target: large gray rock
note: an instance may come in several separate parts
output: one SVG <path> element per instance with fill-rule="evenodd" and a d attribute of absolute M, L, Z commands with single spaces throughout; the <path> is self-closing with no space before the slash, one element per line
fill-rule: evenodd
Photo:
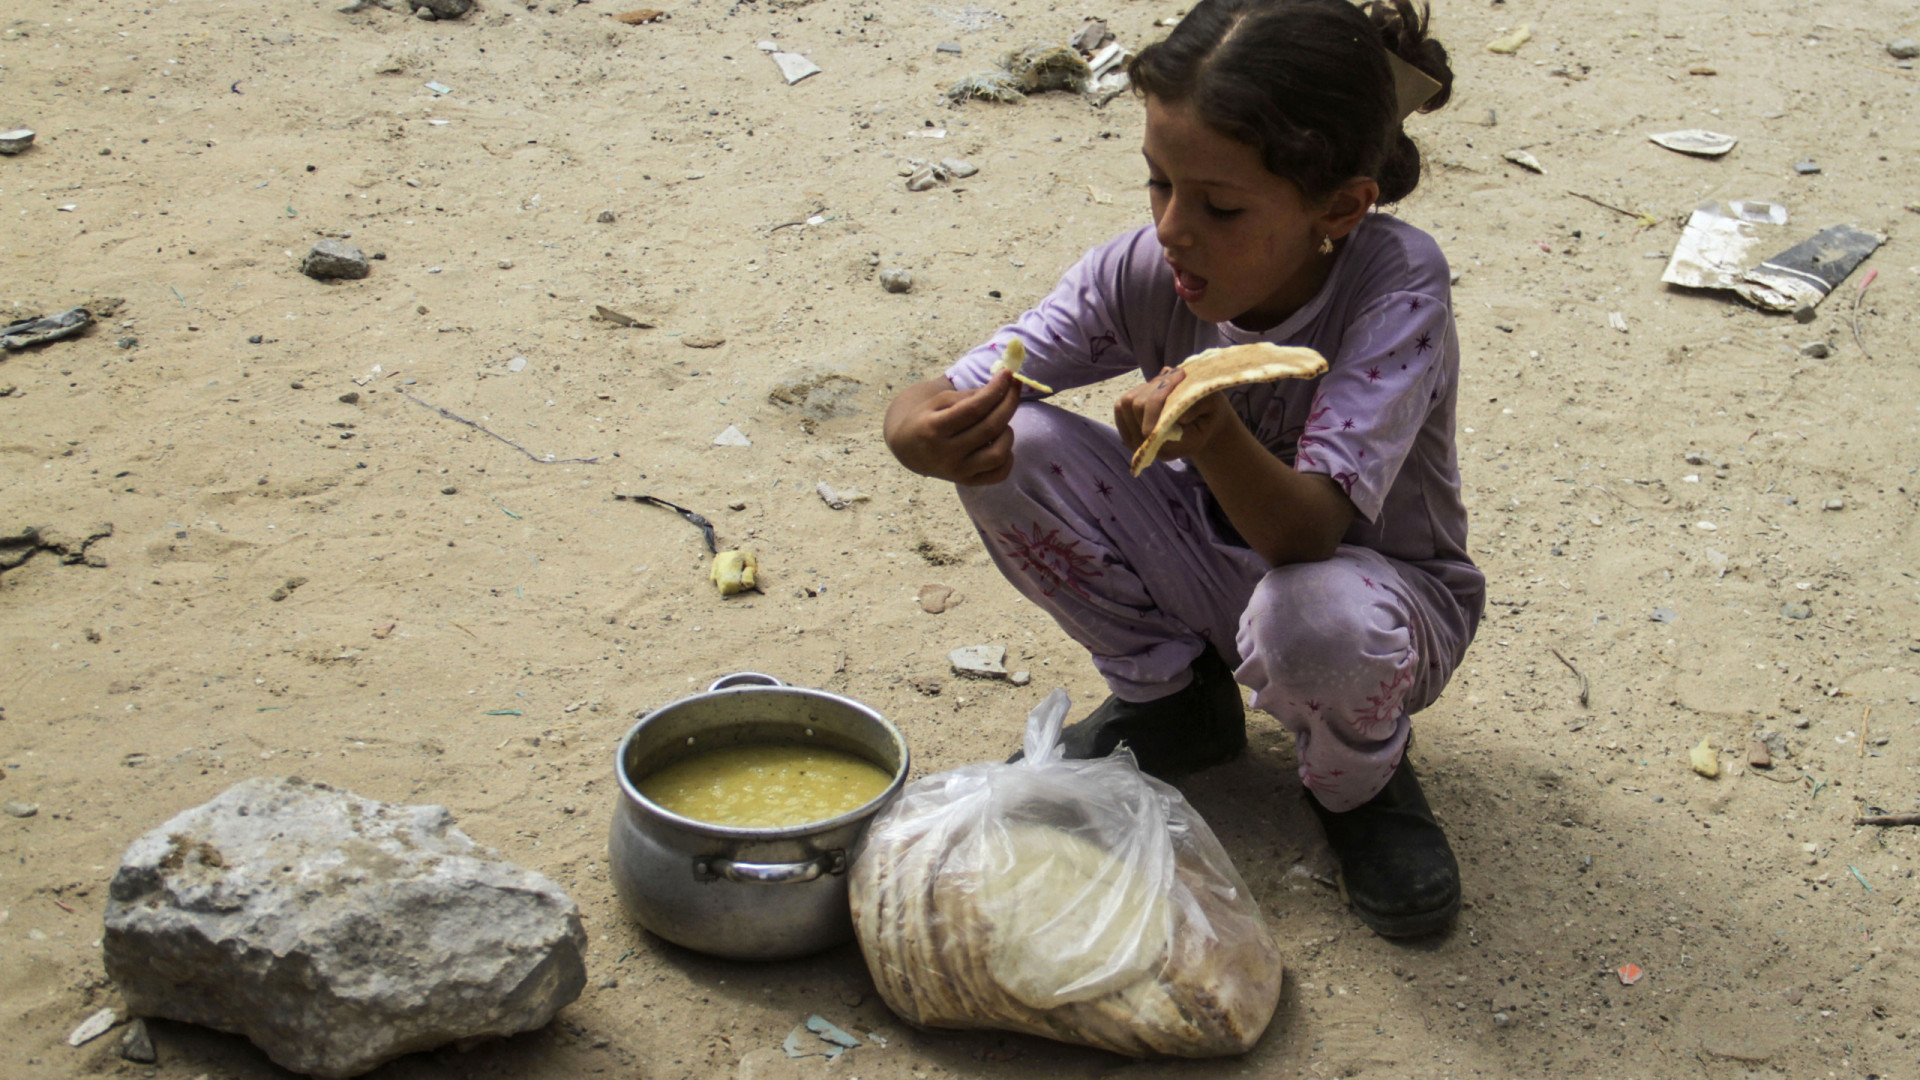
<path fill-rule="evenodd" d="M 105 915 L 104 961 L 133 1015 L 182 1020 L 245 1035 L 284 1068 L 330 1080 L 359 1075 L 394 1057 L 458 1041 L 540 1028 L 583 990 L 585 937 L 576 905 L 552 881 L 499 859 L 454 827 L 446 807 L 384 804 L 296 778 L 256 778 L 168 821 L 130 846 L 113 880 Z"/>
<path fill-rule="evenodd" d="M 317 280 L 340 279 L 360 279 L 369 277 L 371 264 L 361 249 L 336 239 L 323 239 L 315 243 L 301 265 L 302 273 Z"/>

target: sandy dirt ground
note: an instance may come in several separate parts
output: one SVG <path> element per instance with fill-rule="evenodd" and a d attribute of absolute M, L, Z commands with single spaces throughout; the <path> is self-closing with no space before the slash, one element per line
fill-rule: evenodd
<path fill-rule="evenodd" d="M 294 773 L 384 800 L 445 803 L 474 838 L 559 881 L 584 909 L 590 988 L 541 1033 L 392 1062 L 378 1077 L 1025 1077 L 1912 1076 L 1920 1072 L 1914 830 L 1855 826 L 1857 814 L 1920 810 L 1920 557 L 1916 367 L 1915 77 L 1884 45 L 1920 33 L 1920 6 L 1901 0 L 1710 5 L 1671 0 L 1439 2 L 1435 22 L 1460 76 L 1453 106 L 1412 123 L 1430 172 L 1399 214 L 1437 235 L 1460 276 L 1454 295 L 1464 350 L 1459 438 L 1476 555 L 1491 577 L 1490 613 L 1454 686 L 1416 722 L 1415 756 L 1463 862 L 1467 908 L 1449 937 L 1408 946 L 1375 938 L 1343 907 L 1278 724 L 1254 717 L 1251 754 L 1188 785 L 1272 920 L 1289 968 L 1279 1014 L 1257 1050 L 1229 1063 L 1144 1063 L 1000 1033 L 916 1033 L 886 1011 L 853 947 L 791 964 L 720 963 L 660 943 L 625 920 L 606 881 L 613 747 L 638 715 L 743 667 L 854 696 L 904 728 L 922 773 L 1005 754 L 1034 702 L 1056 685 L 1090 707 L 1104 691 L 1082 653 L 996 575 L 948 489 L 897 468 L 877 430 L 886 401 L 1038 298 L 1083 250 L 1146 219 L 1139 105 L 1046 94 L 1019 105 L 946 106 L 941 90 L 1020 43 L 1062 40 L 1095 15 L 1137 47 L 1176 3 L 667 1 L 669 20 L 628 27 L 605 0 L 484 7 L 446 23 L 312 3 L 46 1 L 9 7 L 0 44 L 0 123 L 40 132 L 30 153 L 0 160 L 0 302 L 14 316 L 86 304 L 111 313 L 85 336 L 0 358 L 0 531 L 43 525 L 75 538 L 110 522 L 91 567 L 44 552 L 0 576 L 0 799 L 39 810 L 0 819 L 0 1074 L 255 1078 L 279 1072 L 244 1039 L 161 1022 L 158 1067 L 121 1062 L 115 1037 L 70 1049 L 67 1031 L 115 997 L 97 952 L 107 879 L 131 839 L 247 776 Z M 1692 207 L 1734 197 L 1786 204 L 1778 248 L 1845 221 L 1891 238 L 1806 324 L 1658 281 Z M 759 551 L 765 592 L 719 600 L 693 527 L 613 493 L 653 493 L 712 516 L 724 541 Z M 786 1062 L 778 1044 L 809 1013 L 885 1038 L 838 1061 Z M 319 283 L 296 269 L 314 240 L 347 235 L 379 260 L 365 281 Z M 956 680 L 947 651 L 1000 643 L 1032 685 Z M 1742 137 L 1724 159 L 1688 158 L 1652 145 L 1648 133 L 1695 126 Z M 904 159 L 964 156 L 979 174 L 919 194 L 904 190 Z M 825 69 L 790 87 L 755 43 L 772 37 Z M 965 601 L 936 616 L 915 603 L 923 584 L 953 587 Z M 820 481 L 871 496 L 836 512 L 816 494 Z M 1689 747 L 1720 749 L 1717 780 L 1688 771 Z M 1512 56 L 1482 46 L 1524 24 L 1534 38 Z M 596 304 L 646 318 L 649 330 L 593 320 Z M 1772 733 L 1772 770 L 1744 764 L 1758 733 Z M 877 283 L 892 266 L 915 275 L 906 295 Z M 1072 398 L 1102 416 L 1117 387 Z M 1525 147 L 1544 176 L 1503 160 Z M 734 424 L 751 447 L 713 445 Z"/>

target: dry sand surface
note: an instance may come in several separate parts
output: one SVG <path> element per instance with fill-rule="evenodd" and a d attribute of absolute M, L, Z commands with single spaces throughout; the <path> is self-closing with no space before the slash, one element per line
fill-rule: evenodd
<path fill-rule="evenodd" d="M 106 881 L 132 838 L 249 775 L 299 774 L 384 800 L 446 803 L 469 834 L 565 885 L 588 917 L 590 989 L 542 1033 L 393 1062 L 378 1076 L 929 1077 L 1118 1075 L 1899 1077 L 1920 1073 L 1914 830 L 1855 826 L 1860 812 L 1914 812 L 1920 750 L 1915 325 L 1916 77 L 1884 45 L 1920 33 L 1920 7 L 1906 0 L 1709 5 L 1675 0 L 1440 2 L 1435 21 L 1460 75 L 1455 104 L 1412 125 L 1431 168 L 1400 214 L 1436 235 L 1461 276 L 1454 295 L 1464 348 L 1459 439 L 1476 555 L 1491 577 L 1490 613 L 1455 685 L 1417 721 L 1416 759 L 1463 861 L 1467 907 L 1450 937 L 1409 946 L 1375 938 L 1343 906 L 1277 724 L 1255 717 L 1251 754 L 1188 785 L 1273 920 L 1289 969 L 1280 1012 L 1257 1051 L 1225 1065 L 1143 1064 L 1018 1036 L 912 1032 L 880 1004 L 855 949 L 767 967 L 713 961 L 661 944 L 623 919 L 605 874 L 613 747 L 636 715 L 746 667 L 870 702 L 905 729 L 922 773 L 1005 754 L 1045 690 L 1064 684 L 1084 708 L 1104 692 L 1083 654 L 997 576 L 947 488 L 897 468 L 877 431 L 886 401 L 1037 299 L 1084 249 L 1146 219 L 1138 105 L 1057 95 L 950 109 L 940 91 L 1019 43 L 1062 40 L 1095 15 L 1137 47 L 1176 3 L 666 1 L 668 21 L 628 27 L 605 0 L 483 8 L 446 23 L 320 4 L 46 0 L 9 6 L 0 51 L 0 125 L 38 129 L 32 151 L 0 161 L 2 301 L 16 314 L 121 304 L 85 336 L 0 358 L 0 529 L 113 527 L 85 566 L 44 552 L 0 576 L 0 799 L 39 811 L 0 819 L 0 1074 L 268 1077 L 277 1071 L 243 1039 L 158 1023 L 159 1067 L 120 1062 L 113 1037 L 71 1050 L 66 1032 L 115 997 L 97 954 Z M 1891 238 L 1806 324 L 1658 282 L 1684 216 L 1701 202 L 1751 196 L 1790 207 L 1778 247 L 1844 221 Z M 707 513 L 726 543 L 758 549 L 765 592 L 718 599 L 692 526 L 613 493 L 653 493 Z M 788 1063 L 777 1045 L 809 1013 L 886 1038 L 841 1060 Z M 322 284 L 296 269 L 314 240 L 343 235 L 379 260 L 366 280 Z M 1032 685 L 955 680 L 949 648 L 1001 643 Z M 978 176 L 911 194 L 897 170 L 913 156 L 970 158 Z M 1698 126 L 1742 137 L 1720 161 L 1661 150 L 1647 133 Z M 755 43 L 773 36 L 825 70 L 789 87 Z M 1692 774 L 1686 752 L 1704 738 L 1721 750 L 1718 780 Z M 932 582 L 965 596 L 936 616 L 914 600 Z M 819 481 L 871 496 L 836 512 L 815 493 Z M 1522 23 L 1535 35 L 1515 56 L 1482 45 Z M 1744 764 L 1757 732 L 1774 732 L 1771 771 Z M 599 303 L 658 324 L 625 329 L 591 318 Z M 914 273 L 911 293 L 882 291 L 888 267 Z M 1501 157 L 1524 146 L 1546 167 L 1536 176 Z M 1072 399 L 1100 415 L 1114 387 Z M 734 424 L 751 447 L 713 445 Z"/>

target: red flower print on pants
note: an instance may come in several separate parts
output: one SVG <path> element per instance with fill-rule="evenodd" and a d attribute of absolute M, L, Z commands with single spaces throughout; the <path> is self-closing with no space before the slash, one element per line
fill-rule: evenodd
<path fill-rule="evenodd" d="M 1062 540 L 1059 528 L 1042 533 L 1040 524 L 1035 522 L 1031 535 L 1016 525 L 999 534 L 1004 554 L 1018 563 L 1017 569 L 1037 580 L 1043 596 L 1052 597 L 1064 587 L 1084 599 L 1091 599 L 1084 583 L 1092 578 L 1103 576 L 1092 556 L 1080 550 L 1080 540 Z"/>
<path fill-rule="evenodd" d="M 1378 693 L 1366 696 L 1366 705 L 1355 712 L 1352 721 L 1361 734 L 1369 738 L 1380 738 L 1382 732 L 1390 732 L 1397 723 L 1406 693 L 1413 687 L 1417 658 L 1415 651 L 1409 648 L 1392 678 L 1380 683 Z"/>

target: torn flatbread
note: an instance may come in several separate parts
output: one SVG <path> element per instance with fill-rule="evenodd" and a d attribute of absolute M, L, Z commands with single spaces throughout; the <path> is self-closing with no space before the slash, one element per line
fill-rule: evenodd
<path fill-rule="evenodd" d="M 1168 396 L 1153 430 L 1133 455 L 1131 471 L 1136 478 L 1153 462 L 1165 443 L 1181 438 L 1180 417 L 1197 402 L 1214 393 L 1233 387 L 1292 378 L 1315 378 L 1328 370 L 1325 358 L 1315 350 L 1302 347 L 1284 347 L 1262 342 L 1207 350 L 1191 357 L 1178 366 L 1187 376 Z"/>
<path fill-rule="evenodd" d="M 991 366 L 990 375 L 1003 371 L 1010 373 L 1015 380 L 1041 393 L 1049 395 L 1056 393 L 1052 388 L 1023 374 L 1022 369 L 1026 358 L 1026 354 L 1023 342 L 1016 338 L 1009 342 Z"/>

